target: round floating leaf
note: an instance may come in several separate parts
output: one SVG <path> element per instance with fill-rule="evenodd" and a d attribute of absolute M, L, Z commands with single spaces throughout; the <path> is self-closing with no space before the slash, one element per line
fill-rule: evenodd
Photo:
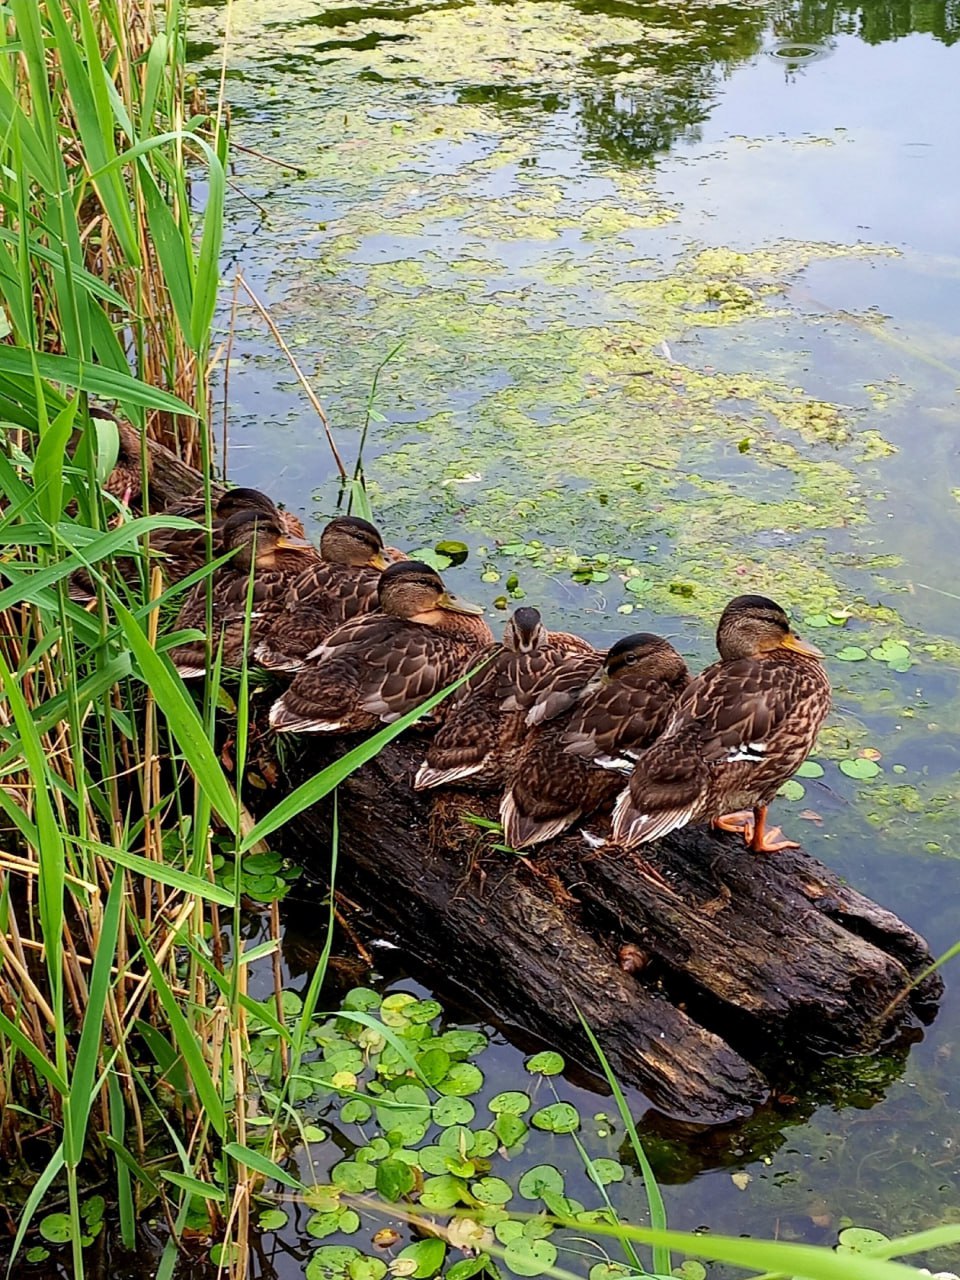
<path fill-rule="evenodd" d="M 634 594 L 644 594 L 652 590 L 653 584 L 651 580 L 640 577 L 632 577 L 625 580 L 625 589 Z"/>
<path fill-rule="evenodd" d="M 493 1154 L 499 1146 L 499 1140 L 492 1130 L 484 1129 L 474 1132 L 474 1144 L 472 1155 L 479 1158 L 484 1158 Z"/>
<path fill-rule="evenodd" d="M 342 1188 L 332 1185 L 313 1185 L 304 1189 L 303 1198 L 307 1205 L 319 1212 L 337 1211 L 340 1207 Z"/>
<path fill-rule="evenodd" d="M 506 1113 L 518 1116 L 525 1114 L 532 1104 L 530 1097 L 527 1093 L 518 1091 L 507 1091 L 497 1095 L 487 1103 L 489 1110 L 495 1113 Z"/>
<path fill-rule="evenodd" d="M 349 1269 L 352 1263 L 361 1257 L 360 1251 L 351 1246 L 335 1245 L 322 1246 L 315 1251 L 306 1267 L 306 1280 L 345 1280 L 350 1274 Z"/>
<path fill-rule="evenodd" d="M 434 1044 L 418 1055 L 416 1060 L 422 1075 L 430 1085 L 438 1085 L 447 1075 L 451 1066 L 451 1057 L 443 1048 Z"/>
<path fill-rule="evenodd" d="M 420 1199 L 421 1206 L 429 1210 L 444 1211 L 452 1208 L 463 1200 L 466 1192 L 466 1184 L 460 1179 L 447 1173 L 425 1179 Z"/>
<path fill-rule="evenodd" d="M 532 1056 L 525 1064 L 525 1069 L 531 1073 L 537 1073 L 549 1076 L 561 1073 L 565 1065 L 563 1057 L 555 1051 L 543 1051 Z"/>
<path fill-rule="evenodd" d="M 472 1056 L 485 1048 L 489 1042 L 486 1035 L 477 1031 L 466 1029 L 456 1029 L 445 1032 L 437 1041 L 450 1055 L 457 1055 Z"/>
<path fill-rule="evenodd" d="M 552 1234 L 556 1228 L 554 1224 L 549 1221 L 544 1217 L 538 1216 L 527 1220 L 523 1226 L 523 1234 L 529 1238 L 534 1239 L 539 1239 L 546 1238 Z"/>
<path fill-rule="evenodd" d="M 843 1230 L 839 1233 L 837 1252 L 864 1254 L 879 1246 L 888 1243 L 889 1238 L 879 1231 L 865 1228 L 851 1227 Z"/>
<path fill-rule="evenodd" d="M 693 1259 L 686 1259 L 679 1267 L 675 1268 L 673 1275 L 679 1280 L 706 1280 L 707 1275 L 707 1271 L 704 1265 L 698 1261 Z"/>
<path fill-rule="evenodd" d="M 35 1264 L 45 1261 L 51 1256 L 50 1251 L 40 1246 L 34 1246 L 27 1250 L 25 1256 L 28 1263 Z"/>
<path fill-rule="evenodd" d="M 48 1242 L 57 1244 L 66 1242 L 71 1239 L 71 1223 L 70 1216 L 65 1213 L 56 1212 L 48 1214 L 40 1220 L 39 1227 L 40 1233 Z"/>
<path fill-rule="evenodd" d="M 372 1116 L 372 1108 L 367 1102 L 361 1099 L 350 1099 L 343 1106 L 340 1113 L 341 1121 L 345 1123 L 365 1123 Z"/>
<path fill-rule="evenodd" d="M 533 1240 L 522 1236 L 508 1243 L 504 1252 L 504 1262 L 515 1275 L 529 1277 L 540 1275 L 553 1266 L 557 1258 L 557 1248 L 548 1240 Z"/>
<path fill-rule="evenodd" d="M 447 1173 L 447 1163 L 450 1153 L 447 1149 L 434 1145 L 421 1148 L 417 1153 L 420 1166 L 426 1174 L 441 1175 Z"/>
<path fill-rule="evenodd" d="M 625 1175 L 623 1167 L 618 1161 L 607 1158 L 593 1159 L 593 1168 L 603 1185 L 622 1181 Z"/>
<path fill-rule="evenodd" d="M 868 780 L 877 776 L 881 771 L 875 761 L 861 758 L 846 759 L 839 762 L 840 771 L 849 777 L 858 780 Z"/>
<path fill-rule="evenodd" d="M 363 1255 L 349 1262 L 347 1270 L 349 1280 L 382 1280 L 387 1271 L 386 1263 L 381 1259 L 367 1255 Z"/>
<path fill-rule="evenodd" d="M 794 779 L 790 779 L 780 786 L 777 794 L 789 800 L 799 800 L 803 798 L 805 794 L 805 789 L 802 784 Z"/>
<path fill-rule="evenodd" d="M 454 1154 L 463 1156 L 472 1154 L 476 1145 L 476 1137 L 473 1131 L 462 1125 L 448 1126 L 438 1137 L 438 1144 L 448 1156 Z"/>
<path fill-rule="evenodd" d="M 797 770 L 795 776 L 804 778 L 813 779 L 824 777 L 824 769 L 818 762 L 808 759 L 801 764 Z"/>
<path fill-rule="evenodd" d="M 398 1260 L 411 1260 L 416 1264 L 412 1274 L 415 1280 L 425 1280 L 439 1271 L 443 1264 L 446 1250 L 445 1242 L 435 1237 L 418 1241 L 405 1247 L 398 1255 Z"/>
<path fill-rule="evenodd" d="M 633 1274 L 624 1264 L 606 1261 L 597 1263 L 591 1267 L 588 1276 L 588 1280 L 621 1280 L 626 1275 Z"/>
<path fill-rule="evenodd" d="M 444 540 L 436 543 L 434 549 L 438 554 L 447 558 L 452 565 L 459 565 L 467 559 L 469 552 L 468 544 L 455 540 Z"/>
<path fill-rule="evenodd" d="M 261 1230 L 266 1231 L 274 1231 L 282 1229 L 287 1223 L 289 1219 L 287 1212 L 281 1209 L 263 1209 L 258 1216 L 258 1225 Z"/>
<path fill-rule="evenodd" d="M 368 1011 L 379 1008 L 381 1003 L 381 997 L 377 992 L 365 987 L 358 987 L 350 990 L 343 999 L 342 1006 L 345 1010 L 356 1011 Z"/>
<path fill-rule="evenodd" d="M 475 1198 L 484 1204 L 503 1205 L 509 1202 L 513 1196 L 513 1192 L 508 1183 L 499 1177 L 485 1177 L 471 1184 L 470 1189 Z"/>
<path fill-rule="evenodd" d="M 340 1232 L 347 1234 L 353 1234 L 360 1228 L 360 1218 L 358 1213 L 350 1207 L 342 1211 L 338 1224 Z"/>
<path fill-rule="evenodd" d="M 824 614 L 813 614 L 804 617 L 803 622 L 805 626 L 817 629 L 830 627 L 830 620 L 828 616 Z"/>
<path fill-rule="evenodd" d="M 415 1184 L 415 1176 L 413 1171 L 407 1163 L 394 1159 L 386 1159 L 376 1169 L 376 1190 L 388 1201 L 395 1202 L 412 1190 Z"/>
<path fill-rule="evenodd" d="M 445 1280 L 468 1280 L 486 1267 L 488 1258 L 484 1254 L 480 1254 L 475 1257 L 466 1258 L 450 1267 L 445 1273 Z"/>
<path fill-rule="evenodd" d="M 555 1133 L 572 1133 L 580 1126 L 580 1117 L 578 1111 L 572 1104 L 565 1102 L 558 1102 L 549 1105 L 536 1112 L 532 1117 L 532 1124 L 540 1129 Z"/>
<path fill-rule="evenodd" d="M 433 1118 L 436 1124 L 443 1128 L 453 1125 L 467 1126 L 475 1117 L 475 1107 L 468 1099 L 455 1096 L 449 1096 L 439 1099 L 433 1106 Z"/>
<path fill-rule="evenodd" d="M 406 1006 L 403 1011 L 410 1021 L 416 1024 L 427 1024 L 442 1014 L 442 1007 L 438 1001 L 431 999 L 417 1001 L 413 1004 Z"/>
<path fill-rule="evenodd" d="M 313 1238 L 323 1238 L 335 1234 L 339 1229 L 341 1214 L 340 1209 L 329 1212 L 314 1213 L 308 1220 L 306 1226 L 307 1234 Z"/>
<path fill-rule="evenodd" d="M 847 645 L 840 649 L 835 656 L 838 660 L 852 662 L 856 662 L 866 660 L 868 656 L 867 651 L 859 646 L 851 645 Z"/>
<path fill-rule="evenodd" d="M 421 547 L 410 552 L 410 557 L 429 566 L 434 569 L 441 572 L 450 566 L 451 562 L 450 558 L 437 552 L 431 547 Z"/>
<path fill-rule="evenodd" d="M 377 1137 L 364 1147 L 358 1149 L 354 1154 L 354 1159 L 362 1163 L 373 1163 L 384 1159 L 390 1154 L 392 1149 L 389 1142 L 385 1138 Z"/>
<path fill-rule="evenodd" d="M 528 1131 L 528 1127 L 525 1121 L 518 1116 L 508 1113 L 502 1113 L 497 1116 L 493 1126 L 493 1131 L 502 1146 L 506 1148 L 510 1148 L 520 1141 Z"/>
<path fill-rule="evenodd" d="M 524 1227 L 522 1223 L 514 1219 L 508 1219 L 498 1223 L 494 1227 L 495 1234 L 497 1238 L 503 1245 L 507 1245 L 512 1241 L 521 1237 L 524 1233 Z"/>
<path fill-rule="evenodd" d="M 540 1198 L 547 1192 L 557 1194 L 562 1194 L 564 1189 L 564 1177 L 556 1167 L 549 1165 L 539 1165 L 533 1167 L 523 1174 L 519 1181 L 518 1188 L 520 1195 L 531 1200 Z"/>
<path fill-rule="evenodd" d="M 442 1095 L 464 1097 L 477 1092 L 483 1086 L 483 1075 L 479 1068 L 470 1063 L 456 1062 L 451 1067 L 445 1079 L 437 1084 L 437 1089 Z"/>
<path fill-rule="evenodd" d="M 330 1176 L 334 1184 L 347 1192 L 356 1193 L 373 1189 L 376 1184 L 376 1170 L 369 1164 L 352 1161 L 342 1161 L 333 1168 Z"/>

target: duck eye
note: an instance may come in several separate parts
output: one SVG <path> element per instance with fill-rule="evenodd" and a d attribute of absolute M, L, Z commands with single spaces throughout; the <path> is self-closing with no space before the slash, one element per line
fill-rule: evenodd
<path fill-rule="evenodd" d="M 626 655 L 625 660 L 628 665 L 635 665 L 638 660 L 638 658 L 635 652 L 630 652 Z"/>

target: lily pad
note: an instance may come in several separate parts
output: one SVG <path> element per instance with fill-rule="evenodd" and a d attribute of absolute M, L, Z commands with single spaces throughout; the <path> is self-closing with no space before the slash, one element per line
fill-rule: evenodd
<path fill-rule="evenodd" d="M 524 1173 L 520 1179 L 518 1186 L 519 1194 L 527 1199 L 539 1199 L 546 1193 L 562 1194 L 564 1189 L 564 1178 L 559 1169 L 553 1165 L 536 1165 Z"/>
<path fill-rule="evenodd" d="M 398 1256 L 398 1260 L 412 1260 L 415 1264 L 414 1270 L 405 1274 L 413 1275 L 414 1280 L 425 1280 L 439 1271 L 443 1264 L 446 1251 L 445 1242 L 439 1239 L 433 1238 L 418 1241 L 405 1247 Z"/>
<path fill-rule="evenodd" d="M 622 1181 L 625 1175 L 623 1166 L 618 1161 L 608 1158 L 593 1159 L 593 1169 L 604 1185 Z"/>
<path fill-rule="evenodd" d="M 795 776 L 810 779 L 816 779 L 824 776 L 824 769 L 819 763 L 813 760 L 805 760 L 796 771 Z"/>
<path fill-rule="evenodd" d="M 858 780 L 868 780 L 877 776 L 881 771 L 879 766 L 874 760 L 859 758 L 840 760 L 839 765 L 840 771 L 849 777 Z"/>
<path fill-rule="evenodd" d="M 565 1102 L 558 1102 L 549 1105 L 534 1113 L 531 1119 L 532 1124 L 540 1129 L 555 1133 L 572 1133 L 580 1126 L 580 1117 L 578 1111 L 572 1104 Z"/>
<path fill-rule="evenodd" d="M 436 1085 L 438 1092 L 447 1096 L 465 1097 L 477 1092 L 483 1086 L 483 1075 L 479 1068 L 470 1063 L 458 1062 L 453 1064 L 445 1078 Z"/>
<path fill-rule="evenodd" d="M 469 1099 L 456 1096 L 441 1097 L 433 1106 L 433 1119 L 437 1125 L 444 1128 L 454 1125 L 469 1125 L 475 1117 L 475 1107 Z"/>
<path fill-rule="evenodd" d="M 527 1093 L 516 1091 L 507 1091 L 497 1095 L 487 1103 L 489 1110 L 495 1113 L 505 1113 L 517 1116 L 523 1115 L 532 1105 L 530 1097 Z"/>
<path fill-rule="evenodd" d="M 563 1057 L 555 1051 L 543 1051 L 532 1056 L 525 1064 L 525 1068 L 528 1072 L 546 1075 L 554 1075 L 562 1072 L 565 1065 Z"/>
<path fill-rule="evenodd" d="M 541 1275 L 555 1264 L 557 1257 L 557 1248 L 547 1239 L 532 1240 L 523 1235 L 507 1244 L 504 1253 L 504 1260 L 507 1266 L 515 1275 L 529 1277 Z"/>
<path fill-rule="evenodd" d="M 420 1198 L 420 1203 L 423 1208 L 435 1211 L 447 1211 L 465 1199 L 467 1189 L 464 1181 L 448 1173 L 426 1179 Z"/>
<path fill-rule="evenodd" d="M 513 1196 L 513 1191 L 507 1182 L 497 1177 L 485 1177 L 470 1185 L 470 1189 L 475 1198 L 484 1204 L 503 1205 L 509 1202 Z"/>
<path fill-rule="evenodd" d="M 805 789 L 802 784 L 794 779 L 790 779 L 781 785 L 777 794 L 789 800 L 799 800 L 803 798 L 805 794 Z"/>
<path fill-rule="evenodd" d="M 350 1264 L 361 1257 L 360 1251 L 352 1246 L 328 1245 L 320 1248 L 314 1252 L 306 1267 L 306 1280 L 343 1280 L 350 1275 Z"/>
<path fill-rule="evenodd" d="M 852 645 L 847 645 L 840 649 L 835 655 L 838 660 L 852 662 L 862 661 L 868 659 L 868 654 L 866 650 L 858 646 Z"/>
<path fill-rule="evenodd" d="M 415 1175 L 409 1164 L 397 1159 L 387 1159 L 380 1164 L 376 1171 L 376 1190 L 389 1202 L 394 1203 L 414 1189 Z"/>

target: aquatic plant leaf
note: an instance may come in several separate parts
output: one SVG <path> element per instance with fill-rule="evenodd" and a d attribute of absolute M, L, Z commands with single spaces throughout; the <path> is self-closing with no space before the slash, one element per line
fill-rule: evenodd
<path fill-rule="evenodd" d="M 484 1204 L 503 1205 L 509 1202 L 513 1197 L 513 1191 L 506 1181 L 497 1177 L 485 1177 L 471 1184 L 470 1189 L 475 1198 Z"/>
<path fill-rule="evenodd" d="M 387 1159 L 377 1167 L 375 1186 L 380 1195 L 393 1204 L 414 1189 L 415 1177 L 411 1167 L 402 1161 L 394 1159 Z"/>
<path fill-rule="evenodd" d="M 532 1105 L 530 1097 L 527 1093 L 519 1091 L 505 1091 L 494 1096 L 487 1104 L 490 1111 L 496 1114 L 506 1113 L 521 1117 Z"/>
<path fill-rule="evenodd" d="M 557 1258 L 557 1247 L 547 1240 L 532 1240 L 522 1235 L 509 1243 L 504 1250 L 504 1260 L 507 1266 L 515 1275 L 529 1277 L 540 1275 L 553 1266 Z"/>
<path fill-rule="evenodd" d="M 868 780 L 877 776 L 881 771 L 880 767 L 872 760 L 858 757 L 854 759 L 846 759 L 839 762 L 839 770 L 848 777 L 858 780 Z"/>
<path fill-rule="evenodd" d="M 580 1117 L 578 1111 L 572 1104 L 565 1102 L 558 1102 L 549 1105 L 534 1113 L 530 1122 L 537 1128 L 556 1133 L 572 1133 L 580 1126 Z"/>
<path fill-rule="evenodd" d="M 563 1057 L 555 1051 L 543 1051 L 534 1055 L 526 1061 L 525 1068 L 528 1072 L 546 1075 L 553 1075 L 561 1073 L 564 1069 L 565 1063 Z"/>
<path fill-rule="evenodd" d="M 468 1126 L 476 1116 L 474 1104 L 466 1098 L 451 1095 L 440 1098 L 433 1106 L 433 1119 L 438 1126 L 444 1128 L 454 1125 Z"/>
<path fill-rule="evenodd" d="M 562 1194 L 564 1189 L 564 1178 L 559 1169 L 551 1165 L 537 1165 L 525 1172 L 519 1181 L 518 1188 L 520 1195 L 527 1199 L 540 1199 L 547 1192 L 558 1194 Z"/>
<path fill-rule="evenodd" d="M 407 1246 L 399 1253 L 398 1260 L 412 1260 L 415 1264 L 414 1270 L 408 1273 L 416 1280 L 425 1280 L 439 1271 L 443 1264 L 446 1252 L 446 1243 L 442 1240 L 433 1238 L 421 1240 Z"/>

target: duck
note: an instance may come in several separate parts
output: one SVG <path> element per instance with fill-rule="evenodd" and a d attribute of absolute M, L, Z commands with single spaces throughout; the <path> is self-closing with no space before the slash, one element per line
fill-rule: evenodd
<path fill-rule="evenodd" d="M 256 650 L 257 661 L 268 670 L 295 671 L 301 669 L 309 653 L 320 645 L 339 624 L 377 609 L 380 574 L 393 561 L 376 526 L 360 517 L 338 516 L 329 522 L 321 533 L 319 559 L 294 580 L 288 589 L 285 606 Z"/>
<path fill-rule="evenodd" d="M 581 819 L 613 800 L 622 787 L 624 774 L 632 768 L 632 759 L 624 753 L 647 748 L 663 730 L 690 676 L 683 658 L 667 640 L 651 633 L 635 633 L 616 642 L 605 655 L 575 655 L 560 663 L 527 698 L 527 735 L 518 753 L 499 809 L 506 843 L 517 851 L 554 838 Z"/>
<path fill-rule="evenodd" d="M 224 523 L 221 534 L 224 551 L 235 553 L 230 561 L 214 571 L 212 586 L 213 648 L 222 645 L 224 666 L 239 667 L 243 660 L 245 623 L 251 571 L 253 575 L 251 617 L 248 640 L 253 645 L 283 605 L 290 582 L 303 568 L 303 561 L 315 550 L 308 541 L 289 535 L 277 515 L 257 510 L 242 510 L 230 516 Z M 176 669 L 185 680 L 204 675 L 207 667 L 207 645 L 200 639 L 177 646 L 170 653 Z M 204 631 L 207 622 L 206 605 L 207 584 L 204 580 L 195 584 L 184 599 L 175 626 L 179 629 L 195 627 Z"/>
<path fill-rule="evenodd" d="M 480 607 L 457 598 L 448 591 L 438 573 L 423 562 L 408 560 L 392 564 L 382 572 L 378 586 L 378 609 L 340 625 L 312 652 L 289 688 L 270 708 L 270 725 L 278 732 L 323 733 L 350 733 L 373 729 L 394 721 L 454 680 L 466 661 L 494 641 Z"/>
<path fill-rule="evenodd" d="M 123 507 L 130 508 L 141 503 L 143 483 L 143 452 L 141 435 L 133 426 L 117 418 L 108 411 L 92 404 L 88 410 L 91 418 L 110 421 L 115 425 L 118 435 L 118 452 L 114 466 L 103 485 L 104 490 L 119 501 Z M 151 468 L 149 452 L 146 456 L 147 475 Z"/>
<path fill-rule="evenodd" d="M 595 653 L 587 641 L 568 633 L 550 633 L 544 625 L 539 610 L 527 605 L 516 609 L 505 625 L 502 641 L 482 652 L 475 660 L 485 664 L 448 699 L 442 725 L 414 779 L 414 790 L 468 783 L 471 788 L 487 790 L 502 786 L 512 757 L 525 735 L 525 713 L 517 702 L 572 652 Z"/>
<path fill-rule="evenodd" d="M 717 828 L 741 832 L 751 852 L 772 853 L 799 845 L 783 837 L 779 828 L 766 828 L 767 808 L 776 793 L 810 754 L 831 704 L 831 687 L 820 650 L 796 635 L 782 606 L 764 596 L 746 595 L 733 599 L 722 612 L 717 631 L 718 660 L 694 679 L 682 695 L 662 736 L 640 758 L 615 807 L 611 839 L 626 849 L 654 840 L 692 822 L 710 821 Z"/>
<path fill-rule="evenodd" d="M 150 536 L 151 552 L 160 553 L 164 576 L 169 583 L 175 583 L 202 568 L 207 561 L 207 534 L 205 524 L 205 499 L 202 492 L 167 504 L 166 513 L 196 520 L 201 524 L 197 529 L 181 528 L 157 529 Z M 240 512 L 252 512 L 279 521 L 284 535 L 296 540 L 304 540 L 306 535 L 302 522 L 289 512 L 279 510 L 273 500 L 259 489 L 236 487 L 224 491 L 213 503 L 212 548 L 214 559 L 222 556 L 227 549 L 223 541 L 223 532 L 226 522 Z M 314 559 L 320 559 L 314 547 Z M 297 550 L 308 553 L 305 547 Z"/>

